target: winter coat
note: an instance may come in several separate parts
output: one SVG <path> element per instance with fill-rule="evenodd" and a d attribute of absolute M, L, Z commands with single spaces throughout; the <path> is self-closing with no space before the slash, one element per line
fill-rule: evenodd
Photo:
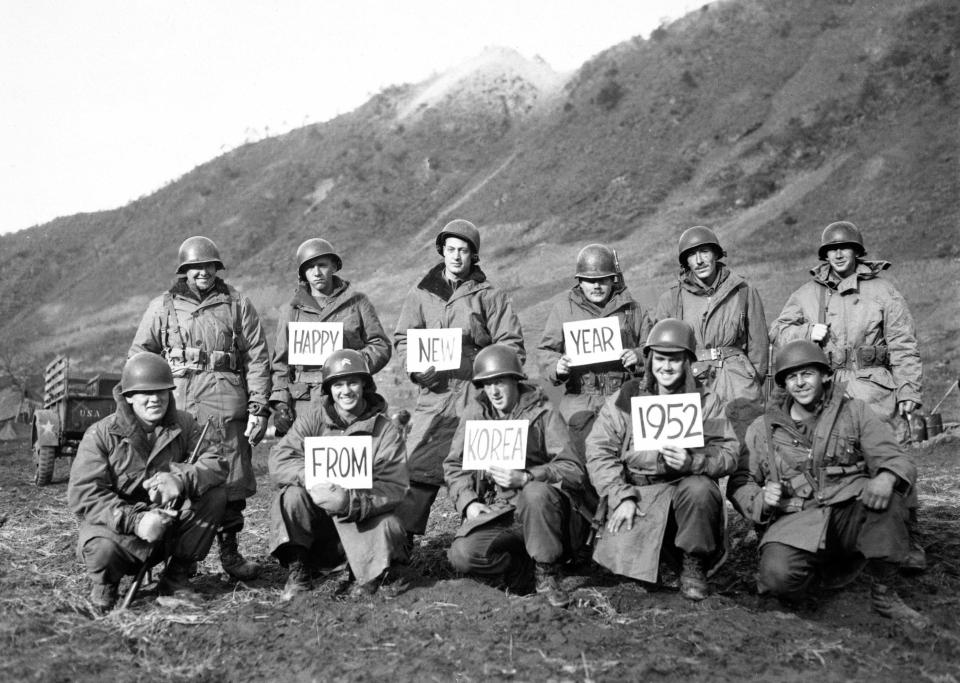
<path fill-rule="evenodd" d="M 799 430 L 790 415 L 793 398 L 786 394 L 779 403 L 770 405 L 764 415 L 753 422 L 747 431 L 745 456 L 728 483 L 728 497 L 745 518 L 759 524 L 770 524 L 760 544 L 776 541 L 813 553 L 824 547 L 831 506 L 858 497 L 869 480 L 882 470 L 888 470 L 899 478 L 901 493 L 906 494 L 916 481 L 916 466 L 900 446 L 890 425 L 872 411 L 865 402 L 847 396 L 839 389 L 828 393 L 812 434 L 808 435 Z M 767 481 L 782 483 L 782 496 L 777 508 L 765 510 L 762 488 Z"/>
<path fill-rule="evenodd" d="M 758 411 L 762 402 L 761 391 L 768 364 L 767 360 L 769 341 L 763 305 L 758 292 L 739 275 L 731 271 L 722 262 L 718 264 L 718 273 L 713 287 L 705 288 L 688 268 L 681 270 L 678 282 L 660 297 L 655 314 L 655 321 L 671 318 L 679 318 L 690 324 L 695 331 L 699 363 L 694 365 L 694 372 L 699 376 L 703 375 L 706 383 L 725 406 L 735 399 L 743 399 L 757 405 Z M 711 361 L 710 349 L 716 349 L 721 358 L 721 365 Z M 705 310 L 700 316 L 692 309 L 701 310 L 705 303 Z M 697 302 L 693 297 L 706 298 Z"/>
<path fill-rule="evenodd" d="M 194 464 L 188 463 L 203 431 L 190 413 L 178 410 L 172 397 L 161 423 L 156 427 L 154 445 L 150 445 L 145 432 L 120 391 L 120 387 L 114 387 L 116 412 L 90 426 L 81 441 L 71 468 L 67 494 L 69 506 L 81 522 L 78 548 L 94 537 L 109 538 L 142 561 L 149 555 L 151 545 L 134 535 L 141 516 L 152 507 L 147 493 L 142 482 L 158 473 L 169 472 L 180 482 L 184 499 L 194 500 L 212 488 L 223 485 L 227 477 L 227 463 L 220 456 L 215 444 L 206 438 Z"/>
<path fill-rule="evenodd" d="M 625 286 L 619 287 L 603 307 L 596 306 L 584 296 L 579 284 L 575 285 L 555 301 L 550 311 L 538 349 L 540 376 L 554 385 L 564 385 L 564 395 L 560 403 L 560 412 L 568 423 L 573 415 L 586 411 L 594 413 L 600 408 L 605 397 L 613 394 L 636 373 L 642 371 L 642 366 L 627 370 L 619 360 L 595 364 L 570 367 L 570 374 L 564 378 L 558 377 L 556 368 L 559 358 L 566 354 L 563 323 L 612 317 L 618 318 L 621 332 L 621 343 L 624 350 L 633 349 L 642 364 L 643 346 L 652 326 L 649 316 L 632 297 Z"/>
<path fill-rule="evenodd" d="M 379 372 L 391 358 L 392 348 L 373 306 L 366 295 L 353 289 L 350 283 L 334 276 L 334 290 L 322 308 L 311 294 L 308 283 L 301 282 L 288 306 L 280 309 L 272 365 L 272 392 L 269 402 L 282 402 L 293 408 L 294 402 L 301 403 L 309 402 L 312 389 L 321 385 L 321 366 L 288 365 L 288 324 L 292 322 L 343 322 L 343 348 L 357 350 L 367 363 L 372 375 Z"/>
<path fill-rule="evenodd" d="M 449 285 L 443 277 L 444 264 L 440 263 L 429 271 L 420 283 L 409 291 L 403 304 L 394 333 L 394 347 L 401 362 L 406 366 L 407 329 L 462 328 L 462 353 L 460 369 L 440 372 L 438 384 L 430 388 L 420 387 L 408 437 L 408 469 L 411 481 L 438 486 L 443 484 L 443 462 L 449 451 L 450 443 L 463 410 L 471 399 L 473 361 L 480 349 L 495 343 L 506 344 L 518 352 L 521 362 L 525 359 L 524 343 L 519 320 L 505 294 L 492 286 L 479 268 L 474 268 L 468 278 L 451 291 Z"/>
<path fill-rule="evenodd" d="M 821 344 L 835 372 L 834 382 L 846 384 L 846 394 L 864 401 L 883 418 L 891 419 L 897 413 L 897 402 L 909 400 L 920 404 L 922 384 L 922 364 L 918 348 L 914 322 L 903 296 L 880 274 L 891 265 L 885 261 L 858 261 L 855 273 L 841 280 L 825 262 L 810 271 L 814 279 L 802 286 L 789 297 L 780 315 L 772 325 L 771 336 L 779 347 L 795 339 L 810 339 L 811 326 L 822 321 L 829 326 L 827 336 Z"/>
<path fill-rule="evenodd" d="M 242 500 L 256 493 L 256 481 L 252 466 L 250 444 L 244 435 L 248 414 L 267 415 L 267 400 L 270 393 L 270 367 L 266 341 L 257 312 L 248 299 L 218 278 L 209 294 L 201 302 L 181 278 L 167 292 L 151 301 L 141 321 L 128 354 L 147 351 L 164 355 L 173 370 L 177 405 L 194 415 L 202 424 L 212 417 L 214 428 L 211 432 L 218 436 L 230 470 L 227 485 L 228 500 Z"/>

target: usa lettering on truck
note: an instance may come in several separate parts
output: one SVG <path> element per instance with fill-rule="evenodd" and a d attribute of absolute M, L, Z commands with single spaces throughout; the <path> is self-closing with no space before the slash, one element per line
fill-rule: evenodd
<path fill-rule="evenodd" d="M 605 318 L 567 322 L 563 323 L 564 339 L 564 354 L 570 358 L 570 365 L 575 366 L 607 362 L 619 359 L 623 351 L 620 329 L 619 319 L 614 316 Z"/>
<path fill-rule="evenodd" d="M 529 420 L 466 420 L 462 469 L 467 470 L 486 470 L 493 466 L 511 469 L 524 469 L 526 462 L 526 452 L 529 424 Z"/>
<path fill-rule="evenodd" d="M 455 370 L 460 368 L 462 352 L 462 328 L 434 328 L 432 329 L 408 329 L 407 334 L 407 372 L 422 372 L 432 367 L 438 370 Z"/>
<path fill-rule="evenodd" d="M 288 326 L 288 360 L 290 364 L 301 365 L 313 365 L 322 366 L 330 354 L 343 348 L 343 322 L 290 322 Z"/>
<path fill-rule="evenodd" d="M 372 489 L 372 475 L 373 463 L 372 438 L 369 434 L 359 436 L 339 436 L 305 437 L 304 442 L 304 477 L 305 487 L 309 488 L 318 483 L 335 483 L 347 489 Z"/>

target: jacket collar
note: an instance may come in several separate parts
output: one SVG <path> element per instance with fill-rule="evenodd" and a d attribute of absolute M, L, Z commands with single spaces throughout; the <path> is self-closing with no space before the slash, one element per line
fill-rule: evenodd
<path fill-rule="evenodd" d="M 631 399 L 638 396 L 649 396 L 653 394 L 646 385 L 644 378 L 633 378 L 624 383 L 616 395 L 615 401 L 615 405 L 622 411 L 629 414 L 632 408 Z M 708 388 L 694 380 L 693 382 L 687 381 L 673 393 L 699 393 L 701 397 L 701 405 L 705 404 L 706 398 L 710 392 Z"/>
<path fill-rule="evenodd" d="M 418 285 L 418 288 L 437 296 L 445 301 L 449 301 L 455 292 L 464 287 L 469 287 L 472 282 L 475 287 L 486 282 L 486 276 L 478 265 L 473 265 L 469 274 L 457 289 L 453 289 L 443 275 L 445 267 L 443 261 L 432 267 Z"/>
<path fill-rule="evenodd" d="M 162 449 L 179 431 L 179 425 L 176 418 L 177 413 L 173 391 L 170 392 L 170 398 L 167 410 L 156 429 L 155 435 L 156 439 L 152 448 L 149 444 L 146 433 L 130 405 L 122 394 L 118 384 L 113 390 L 113 395 L 116 405 L 116 409 L 109 427 L 111 433 L 129 441 L 134 447 L 136 451 L 146 454 Z"/>
<path fill-rule="evenodd" d="M 548 400 L 540 387 L 521 380 L 518 384 L 520 393 L 517 404 L 511 412 L 505 419 L 521 419 L 530 412 L 544 407 Z M 474 398 L 480 406 L 484 419 L 498 419 L 496 411 L 490 403 L 486 395 L 481 388 Z"/>
<path fill-rule="evenodd" d="M 845 278 L 840 278 L 832 269 L 828 263 L 824 262 L 817 264 L 810 272 L 815 282 L 835 290 L 842 292 L 858 289 L 859 281 L 875 279 L 885 270 L 891 267 L 891 262 L 880 260 L 873 260 L 869 261 L 858 259 L 855 272 Z"/>
<path fill-rule="evenodd" d="M 202 303 L 216 294 L 230 295 L 229 286 L 219 277 L 215 278 L 214 285 L 200 296 L 193 292 L 187 284 L 185 276 L 178 276 L 171 287 L 169 291 L 173 296 L 179 296 L 198 303 Z"/>
<path fill-rule="evenodd" d="M 320 400 L 320 415 L 322 423 L 328 428 L 340 430 L 346 430 L 352 432 L 373 433 L 377 417 L 386 410 L 386 400 L 378 393 L 365 393 L 364 398 L 366 402 L 366 407 L 363 413 L 353 422 L 348 425 L 340 417 L 336 410 L 335 404 L 329 395 L 323 395 Z"/>
<path fill-rule="evenodd" d="M 694 273 L 685 267 L 680 271 L 679 281 L 680 287 L 698 296 L 710 296 L 731 291 L 744 281 L 742 277 L 733 273 L 722 261 L 717 261 L 717 267 L 718 271 L 717 276 L 712 287 L 705 287 L 698 281 Z"/>
<path fill-rule="evenodd" d="M 575 283 L 569 292 L 569 298 L 575 305 L 586 310 L 599 317 L 606 317 L 625 307 L 629 306 L 634 301 L 625 285 L 616 285 L 610 298 L 602 308 L 589 301 L 580 288 L 579 283 Z"/>
<path fill-rule="evenodd" d="M 291 303 L 292 307 L 319 313 L 320 309 L 317 301 L 311 293 L 309 284 L 305 282 L 301 281 L 295 291 L 293 299 Z M 334 286 L 333 290 L 329 296 L 331 302 L 343 294 L 350 286 L 349 282 L 334 275 Z"/>

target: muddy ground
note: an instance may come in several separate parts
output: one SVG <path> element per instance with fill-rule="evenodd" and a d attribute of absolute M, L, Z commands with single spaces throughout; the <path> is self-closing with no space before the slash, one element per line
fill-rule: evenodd
<path fill-rule="evenodd" d="M 212 556 L 202 564 L 198 583 L 205 595 L 201 606 L 159 604 L 151 586 L 126 612 L 92 617 L 82 568 L 74 554 L 76 523 L 64 507 L 69 460 L 58 461 L 54 484 L 38 490 L 32 483 L 33 466 L 26 439 L 0 445 L 0 680 L 422 680 L 431 681 L 546 680 L 558 681 L 659 680 L 928 681 L 946 683 L 960 679 L 960 437 L 947 434 L 914 451 L 920 466 L 922 513 L 919 538 L 928 551 L 929 569 L 921 575 L 900 578 L 897 588 L 906 601 L 930 617 L 935 625 L 924 633 L 895 625 L 869 611 L 867 585 L 861 581 L 795 611 L 755 594 L 753 578 L 757 540 L 731 510 L 733 557 L 711 582 L 715 594 L 700 604 L 689 603 L 668 587 L 648 594 L 638 583 L 612 577 L 595 566 L 579 568 L 565 579 L 577 600 L 568 610 L 556 610 L 534 595 L 512 595 L 452 573 L 444 555 L 457 519 L 445 499 L 436 511 L 428 534 L 414 552 L 413 564 L 419 578 L 412 589 L 396 598 L 334 598 L 330 582 L 287 605 L 277 603 L 285 574 L 266 554 L 266 514 L 271 490 L 261 469 L 261 490 L 252 501 L 242 547 L 268 567 L 261 579 L 247 584 L 226 582 Z M 257 461 L 263 464 L 269 443 L 257 448 Z"/>

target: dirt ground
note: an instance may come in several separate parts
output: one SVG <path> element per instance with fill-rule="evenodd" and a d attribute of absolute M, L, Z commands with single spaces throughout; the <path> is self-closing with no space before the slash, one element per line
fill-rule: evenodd
<path fill-rule="evenodd" d="M 960 679 L 960 438 L 949 433 L 913 451 L 920 465 L 922 513 L 919 534 L 931 564 L 924 574 L 901 578 L 896 588 L 907 602 L 933 619 L 934 627 L 919 633 L 872 614 L 863 580 L 795 611 L 756 595 L 753 578 L 757 540 L 731 510 L 732 558 L 712 580 L 713 596 L 694 605 L 668 587 L 647 593 L 639 584 L 607 575 L 594 565 L 573 570 L 565 580 L 576 599 L 569 609 L 555 610 L 535 595 L 512 595 L 453 573 L 444 555 L 456 524 L 456 514 L 445 499 L 435 511 L 429 533 L 414 551 L 413 565 L 419 578 L 411 590 L 395 598 L 337 598 L 329 582 L 287 605 L 277 603 L 285 574 L 266 553 L 266 513 L 272 491 L 261 469 L 259 494 L 252 499 L 242 546 L 267 566 L 262 578 L 248 584 L 226 582 L 212 555 L 201 566 L 202 605 L 159 604 L 152 586 L 124 613 L 92 617 L 83 572 L 74 552 L 77 525 L 64 506 L 69 460 L 59 460 L 53 485 L 38 489 L 32 484 L 33 466 L 26 438 L 0 445 L 0 680 L 273 680 L 578 681 L 641 680 L 911 681 L 954 682 Z M 264 463 L 269 443 L 257 448 L 257 462 Z"/>

